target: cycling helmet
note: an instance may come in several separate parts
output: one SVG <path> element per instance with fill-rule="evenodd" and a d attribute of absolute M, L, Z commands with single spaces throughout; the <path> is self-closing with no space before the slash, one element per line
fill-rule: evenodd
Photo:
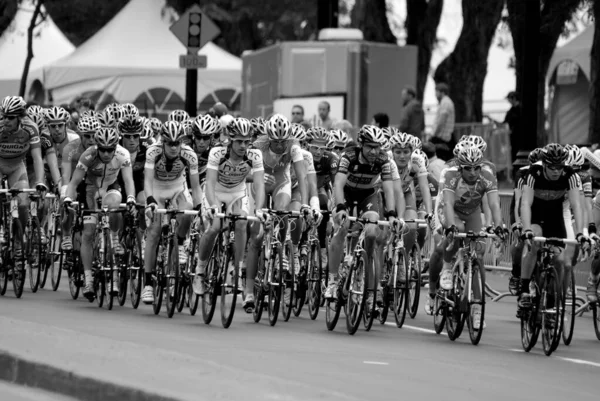
<path fill-rule="evenodd" d="M 328 142 L 330 138 L 330 135 L 326 129 L 322 127 L 313 127 L 308 129 L 307 134 L 307 138 L 309 142 L 316 141 Z"/>
<path fill-rule="evenodd" d="M 227 133 L 232 140 L 237 138 L 238 139 L 250 139 L 252 132 L 252 127 L 250 122 L 248 119 L 239 117 L 230 122 L 227 127 Z"/>
<path fill-rule="evenodd" d="M 195 138 L 208 137 L 208 136 L 212 137 L 221 132 L 221 127 L 220 122 L 216 119 L 207 114 L 196 118 L 192 127 L 192 133 Z"/>
<path fill-rule="evenodd" d="M 133 104 L 131 103 L 127 103 L 122 105 L 122 108 L 124 113 L 124 117 L 140 117 L 139 111 L 137 107 Z"/>
<path fill-rule="evenodd" d="M 381 128 L 381 130 L 384 135 L 388 141 L 390 141 L 389 140 L 393 134 L 392 127 L 383 127 L 385 128 Z"/>
<path fill-rule="evenodd" d="M 143 126 L 143 129 L 140 138 L 141 140 L 145 140 L 153 137 L 154 133 L 150 125 L 151 124 L 147 124 Z"/>
<path fill-rule="evenodd" d="M 409 135 L 411 144 L 413 150 L 422 150 L 422 144 L 421 140 L 417 137 L 412 135 Z"/>
<path fill-rule="evenodd" d="M 116 103 L 112 103 L 107 106 L 104 110 L 105 115 L 106 114 L 110 114 L 115 122 L 114 123 L 116 127 L 116 124 L 120 119 L 124 117 L 124 110 L 122 106 L 120 104 Z"/>
<path fill-rule="evenodd" d="M 462 148 L 458 153 L 457 158 L 459 165 L 464 166 L 475 166 L 480 165 L 483 159 L 483 154 L 480 149 L 472 145 Z"/>
<path fill-rule="evenodd" d="M 533 164 L 541 160 L 541 157 L 543 152 L 543 148 L 535 148 L 528 156 L 528 160 L 530 164 Z"/>
<path fill-rule="evenodd" d="M 468 147 L 473 146 L 467 141 L 461 141 L 454 146 L 453 153 L 454 157 L 457 157 L 459 153 L 460 152 L 464 149 Z"/>
<path fill-rule="evenodd" d="M 98 111 L 90 110 L 86 110 L 81 113 L 81 117 L 85 117 L 84 116 L 90 117 L 97 118 L 100 113 L 96 112 Z"/>
<path fill-rule="evenodd" d="M 306 131 L 302 125 L 296 123 L 292 123 L 291 130 L 291 137 L 301 142 L 306 141 L 308 136 Z"/>
<path fill-rule="evenodd" d="M 360 130 L 358 136 L 358 142 L 362 144 L 367 143 L 374 143 L 378 144 L 383 145 L 385 138 L 380 128 L 372 125 L 363 125 Z"/>
<path fill-rule="evenodd" d="M 250 120 L 255 135 L 261 135 L 266 133 L 266 124 L 267 122 L 261 117 L 255 117 Z"/>
<path fill-rule="evenodd" d="M 141 134 L 144 127 L 144 125 L 140 117 L 127 116 L 120 120 L 117 126 L 120 134 Z"/>
<path fill-rule="evenodd" d="M 44 115 L 46 123 L 53 123 L 58 122 L 67 123 L 70 119 L 70 115 L 64 108 L 55 106 L 56 107 L 47 108 Z"/>
<path fill-rule="evenodd" d="M 180 123 L 176 121 L 167 121 L 162 125 L 161 132 L 161 136 L 165 142 L 174 142 L 181 141 L 185 135 L 184 126 Z"/>
<path fill-rule="evenodd" d="M 117 121 L 113 116 L 113 114 L 107 111 L 98 114 L 96 118 L 102 127 L 111 128 L 116 128 L 117 126 Z"/>
<path fill-rule="evenodd" d="M 458 142 L 463 142 L 468 140 L 470 135 L 462 135 Z"/>
<path fill-rule="evenodd" d="M 585 160 L 583 154 L 579 148 L 575 145 L 566 145 L 565 148 L 568 153 L 568 157 L 566 163 L 566 165 L 573 167 L 579 167 L 583 166 Z"/>
<path fill-rule="evenodd" d="M 425 163 L 425 168 L 428 168 L 429 166 L 429 161 L 427 155 L 420 149 L 415 149 L 412 154 L 413 156 L 416 155 L 420 156 L 424 159 Z"/>
<path fill-rule="evenodd" d="M 188 119 L 182 122 L 182 123 L 186 135 L 191 136 L 192 134 L 192 130 L 194 123 L 194 119 Z"/>
<path fill-rule="evenodd" d="M 388 150 L 392 150 L 391 149 L 390 141 L 384 136 L 383 141 L 383 143 L 381 147 L 382 150 L 387 152 Z"/>
<path fill-rule="evenodd" d="M 329 132 L 330 139 L 333 143 L 332 148 L 336 146 L 341 147 L 345 147 L 349 139 L 347 134 L 343 131 L 338 129 L 334 129 Z"/>
<path fill-rule="evenodd" d="M 100 129 L 100 124 L 97 119 L 94 118 L 89 116 L 82 116 L 79 120 L 77 126 L 77 131 L 81 133 L 86 132 L 94 132 L 94 133 Z"/>
<path fill-rule="evenodd" d="M 36 124 L 41 131 L 46 125 L 44 108 L 40 107 L 42 106 L 35 105 L 27 108 L 26 113 L 29 118 L 36 123 Z"/>
<path fill-rule="evenodd" d="M 412 136 L 412 135 L 405 133 L 401 132 L 397 132 L 390 138 L 390 142 L 391 148 L 395 148 L 398 147 L 402 148 L 413 147 Z"/>
<path fill-rule="evenodd" d="M 474 146 L 481 150 L 482 154 L 483 153 L 485 152 L 487 148 L 487 144 L 484 139 L 480 136 L 476 135 L 469 135 L 466 140 Z"/>
<path fill-rule="evenodd" d="M 190 118 L 189 114 L 186 111 L 178 109 L 179 110 L 175 110 L 169 114 L 168 119 L 168 121 L 174 121 L 179 122 L 181 123 Z"/>
<path fill-rule="evenodd" d="M 119 140 L 119 136 L 115 128 L 111 128 L 101 127 L 96 131 L 94 136 L 95 142 L 98 147 L 107 148 L 115 148 L 117 145 Z"/>
<path fill-rule="evenodd" d="M 269 120 L 267 124 L 266 130 L 268 135 L 270 139 L 275 140 L 285 140 L 290 138 L 291 132 L 291 125 L 287 118 L 280 114 L 274 114 Z"/>
<path fill-rule="evenodd" d="M 542 160 L 544 164 L 559 165 L 564 165 L 567 160 L 568 156 L 568 152 L 564 148 L 562 145 L 556 143 L 552 143 L 545 146 L 542 153 Z"/>
<path fill-rule="evenodd" d="M 8 96 L 3 99 L 1 107 L 1 113 L 7 116 L 23 116 L 26 111 L 26 102 L 22 97 L 18 96 Z"/>
<path fill-rule="evenodd" d="M 154 117 L 150 119 L 150 125 L 154 134 L 154 135 L 158 135 L 160 132 L 162 127 L 162 123 L 161 120 L 155 117 Z"/>

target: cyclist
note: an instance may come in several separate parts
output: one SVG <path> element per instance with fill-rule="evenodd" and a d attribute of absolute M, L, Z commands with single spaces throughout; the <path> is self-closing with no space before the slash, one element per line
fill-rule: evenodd
<path fill-rule="evenodd" d="M 325 298 L 336 298 L 338 273 L 344 250 L 343 245 L 348 229 L 348 222 L 344 223 L 348 214 L 347 210 L 357 203 L 357 216 L 371 220 L 376 222 L 382 214 L 388 219 L 393 227 L 398 225 L 394 193 L 394 188 L 392 172 L 392 162 L 381 148 L 386 138 L 378 127 L 365 125 L 359 130 L 358 141 L 359 146 L 347 148 L 341 156 L 334 182 L 334 191 L 336 203 L 334 222 L 337 228 L 331 240 L 329 252 L 330 283 L 325 294 Z M 365 249 L 367 257 L 366 266 L 375 265 L 375 278 L 371 269 L 367 269 L 367 284 L 381 277 L 382 263 L 382 252 L 376 252 L 376 247 L 380 248 L 384 243 L 376 243 L 381 236 L 379 227 L 375 225 L 365 225 Z M 385 214 L 380 193 L 373 186 L 381 179 L 381 186 L 385 200 Z M 370 297 L 367 303 L 371 305 L 374 300 Z"/>
<path fill-rule="evenodd" d="M 146 197 L 146 215 L 147 219 L 146 244 L 144 263 L 145 271 L 145 285 L 142 295 L 142 301 L 147 304 L 153 303 L 154 297 L 152 282 L 152 272 L 155 268 L 162 218 L 154 218 L 154 209 L 159 208 L 164 208 L 167 200 L 171 201 L 172 206 L 181 210 L 193 208 L 199 212 L 201 208 L 202 195 L 198 178 L 198 163 L 196 155 L 192 149 L 181 143 L 185 134 L 183 125 L 176 121 L 166 121 L 162 128 L 160 141 L 148 148 L 146 155 L 146 161 L 144 171 L 144 190 Z M 182 264 L 187 263 L 187 255 L 183 246 L 191 223 L 191 216 L 181 215 L 176 218 L 178 222 L 177 233 L 178 247 L 174 247 L 173 254 L 168 256 Z M 186 173 L 190 175 L 192 194 L 188 191 L 185 178 Z"/>
<path fill-rule="evenodd" d="M 85 203 L 79 206 L 88 209 L 95 209 L 97 205 L 97 199 L 101 199 L 101 207 L 118 208 L 122 198 L 120 187 L 117 182 L 118 174 L 122 173 L 128 205 L 135 204 L 135 195 L 129 151 L 118 145 L 119 136 L 115 128 L 101 128 L 96 131 L 94 138 L 95 146 L 88 147 L 81 155 L 67 188 L 63 204 L 69 207 L 73 198 L 77 197 L 78 188 L 85 194 Z M 84 270 L 85 280 L 84 296 L 90 298 L 94 294 L 92 274 L 92 267 L 94 243 L 97 221 L 97 215 L 84 216 L 82 237 L 81 258 Z M 116 255 L 124 254 L 124 250 L 119 240 L 119 231 L 122 225 L 122 216 L 117 213 L 111 213 L 109 217 L 112 248 Z M 65 233 L 71 233 L 71 227 L 66 227 L 62 243 L 63 250 L 72 250 L 72 245 L 71 235 Z M 119 287 L 117 276 L 115 271 L 113 287 L 113 292 L 117 292 Z M 78 187 L 84 181 L 85 188 Z"/>
<path fill-rule="evenodd" d="M 26 116 L 26 103 L 22 97 L 16 96 L 6 96 L 0 106 L 0 151 L 0 174 L 7 176 L 9 188 L 24 189 L 29 187 L 27 172 L 25 160 L 29 152 L 33 161 L 35 175 L 36 189 L 41 192 L 47 191 L 47 187 L 44 183 L 44 172 L 41 149 L 41 143 L 38 128 L 34 122 Z M 29 199 L 26 194 L 19 194 L 19 220 L 21 224 L 20 231 L 25 225 L 28 217 Z M 21 235 L 17 235 L 15 254 L 19 260 L 22 244 Z"/>
<path fill-rule="evenodd" d="M 452 237 L 455 232 L 473 232 L 478 233 L 482 230 L 481 208 L 484 196 L 488 196 L 493 219 L 496 225 L 493 232 L 501 238 L 505 237 L 506 233 L 502 223 L 502 218 L 496 177 L 486 169 L 482 168 L 483 160 L 483 153 L 477 147 L 468 144 L 459 150 L 456 159 L 458 166 L 446 169 L 444 175 L 443 201 L 438 212 L 439 221 L 444 228 L 444 233 L 446 237 L 434 251 L 430 260 L 430 287 L 426 307 L 426 313 L 431 314 L 432 301 L 435 291 L 438 273 L 440 286 L 447 291 L 453 288 L 451 269 L 451 262 L 457 251 L 459 245 L 458 241 L 452 241 Z M 479 308 L 474 308 L 473 317 L 476 327 L 479 327 L 479 321 L 481 313 Z M 483 253 L 486 246 L 479 246 L 477 251 L 480 266 L 483 266 Z M 492 231 L 491 225 L 487 231 Z M 455 245 L 448 249 L 451 243 Z M 483 294 L 474 294 L 478 297 Z"/>
<path fill-rule="evenodd" d="M 329 132 L 331 138 L 333 142 L 332 153 L 336 155 L 339 158 L 349 142 L 349 138 L 347 134 L 343 131 L 339 129 L 334 129 Z"/>
<path fill-rule="evenodd" d="M 198 159 L 199 178 L 201 187 L 203 187 L 206 179 L 206 173 L 209 156 L 213 139 L 220 133 L 221 129 L 220 122 L 209 115 L 204 115 L 196 118 L 192 127 L 192 133 L 193 139 L 192 144 L 192 148 L 195 152 Z"/>
<path fill-rule="evenodd" d="M 553 142 L 544 148 L 542 154 L 542 164 L 532 164 L 523 181 L 520 215 L 523 227 L 522 239 L 531 240 L 535 236 L 566 238 L 568 233 L 564 219 L 556 217 L 563 215 L 563 200 L 567 195 L 575 220 L 576 234 L 575 238 L 586 251 L 589 246 L 589 238 L 583 234 L 583 220 L 580 193 L 580 178 L 571 168 L 565 166 L 568 154 L 564 147 Z M 533 243 L 530 249 L 523 252 L 521 281 L 518 302 L 519 310 L 531 307 L 530 280 L 537 257 L 538 245 Z M 571 261 L 561 252 L 555 259 L 555 265 L 561 277 L 563 271 L 562 266 L 571 266 Z M 592 299 L 595 294 L 590 294 Z"/>
<path fill-rule="evenodd" d="M 121 138 L 120 143 L 129 153 L 132 167 L 132 171 L 137 203 L 145 203 L 144 186 L 144 168 L 146 160 L 146 154 L 147 150 L 155 141 L 144 132 L 144 126 L 140 117 L 135 117 L 135 113 L 129 112 L 117 123 L 117 128 Z M 121 175 L 119 181 L 120 186 L 124 186 Z M 143 227 L 145 223 L 144 219 L 140 219 L 140 223 Z"/>
<path fill-rule="evenodd" d="M 175 121 L 183 124 L 184 122 L 190 118 L 190 116 L 186 111 L 179 109 L 172 111 L 168 116 L 167 120 L 170 121 Z"/>
<path fill-rule="evenodd" d="M 264 204 L 264 172 L 262 155 L 260 151 L 249 148 L 251 140 L 251 125 L 248 119 L 242 118 L 235 118 L 226 128 L 230 138 L 229 144 L 225 147 L 219 146 L 211 149 L 206 172 L 206 183 L 205 202 L 207 215 L 212 220 L 212 224 L 202 237 L 199 244 L 199 262 L 193 284 L 193 288 L 196 294 L 200 295 L 204 294 L 204 274 L 213 245 L 221 226 L 220 220 L 214 218 L 214 214 L 222 211 L 221 205 L 225 204 L 223 212 L 244 215 L 250 214 L 246 185 L 246 177 L 250 172 L 253 177 L 253 184 L 256 191 L 256 209 L 255 213 L 259 218 L 264 219 L 262 208 Z M 241 268 L 247 243 L 246 220 L 237 220 L 235 231 L 235 246 L 234 265 L 236 269 Z M 252 309 L 254 305 L 253 291 L 254 285 L 253 275 L 248 275 L 246 283 L 246 298 L 243 306 L 245 310 Z M 258 230 L 253 229 L 254 235 L 258 234 Z"/>
<path fill-rule="evenodd" d="M 417 209 L 418 218 L 427 220 L 433 231 L 435 225 L 432 212 L 428 214 L 428 211 L 427 205 L 431 205 L 431 210 L 433 210 L 433 203 L 438 194 L 439 183 L 432 172 L 429 169 L 429 159 L 425 153 L 425 152 L 420 149 L 414 149 L 412 157 L 421 157 L 424 161 L 427 172 L 427 184 L 429 191 L 429 202 L 424 198 L 421 191 L 421 179 L 416 174 L 413 178 L 413 184 L 415 191 L 416 211 Z M 417 242 L 422 250 L 427 232 L 427 228 L 417 228 Z"/>

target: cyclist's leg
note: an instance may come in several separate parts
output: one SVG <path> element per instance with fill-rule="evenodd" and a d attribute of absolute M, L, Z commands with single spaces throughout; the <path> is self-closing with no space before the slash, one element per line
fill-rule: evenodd
<path fill-rule="evenodd" d="M 323 267 L 327 266 L 328 261 L 327 258 L 327 227 L 330 221 L 329 214 L 324 214 L 322 220 L 317 228 L 318 237 L 321 250 L 321 259 Z M 325 187 L 320 187 L 318 193 L 319 201 L 321 210 L 329 210 L 328 204 L 329 198 Z"/>
<path fill-rule="evenodd" d="M 275 177 L 277 184 L 276 188 L 273 192 L 273 202 L 275 210 L 281 210 L 288 211 L 290 206 L 292 191 L 291 186 L 291 182 L 289 178 L 282 174 L 276 174 Z M 281 226 L 281 230 L 279 234 L 280 238 L 278 239 L 284 244 L 286 237 L 289 224 L 289 220 L 286 218 Z"/>
<path fill-rule="evenodd" d="M 250 234 L 248 242 L 248 248 L 246 260 L 246 285 L 248 290 L 247 294 L 252 293 L 258 268 L 258 261 L 262 246 L 263 243 L 264 233 L 263 225 L 257 222 L 252 222 L 250 225 Z M 271 190 L 275 188 L 266 188 L 266 195 L 272 194 Z M 250 183 L 249 191 L 251 194 L 254 189 Z"/>
<path fill-rule="evenodd" d="M 404 192 L 404 194 L 406 205 L 404 216 L 404 220 L 413 220 L 418 217 L 416 209 L 416 202 L 415 197 L 413 192 L 409 190 L 410 191 Z M 408 233 L 403 236 L 403 238 L 405 249 L 411 250 L 416 241 L 417 236 L 417 232 L 413 225 L 410 229 Z"/>
<path fill-rule="evenodd" d="M 2 166 L 2 173 L 7 175 L 8 188 L 14 189 L 24 189 L 29 188 L 29 186 L 26 168 L 24 162 L 21 161 L 14 165 L 10 165 Z M 17 229 L 18 237 L 16 242 L 18 247 L 21 247 L 22 228 L 25 227 L 28 217 L 30 200 L 27 194 L 22 193 L 18 195 L 19 201 L 18 214 L 19 212 L 19 224 L 16 228 Z"/>
<path fill-rule="evenodd" d="M 529 285 L 536 261 L 539 247 L 537 243 L 532 242 L 531 247 L 527 246 L 524 247 L 521 266 L 521 282 L 519 288 L 519 307 L 529 306 L 530 299 L 529 296 L 530 290 Z M 543 228 L 541 224 L 536 222 L 531 225 L 531 228 L 535 236 L 540 236 L 544 235 L 544 231 L 547 231 L 545 227 Z M 526 298 L 523 294 L 527 294 Z M 521 301 L 525 298 L 525 302 Z"/>
<path fill-rule="evenodd" d="M 173 248 L 172 256 L 174 260 L 178 260 L 180 265 L 183 265 L 187 263 L 187 255 L 184 248 L 184 244 L 188 235 L 193 218 L 193 216 L 181 214 L 177 216 L 177 222 L 176 237 L 178 246 Z M 181 210 L 191 210 L 193 207 L 193 200 L 189 190 L 188 190 L 184 180 L 183 182 L 184 190 L 181 190 L 182 184 L 177 185 L 180 190 L 177 194 L 173 196 L 172 201 L 173 206 Z"/>
<path fill-rule="evenodd" d="M 97 215 L 86 215 L 83 220 L 83 229 L 81 239 L 80 253 L 86 282 L 85 287 L 84 294 L 90 295 L 93 291 L 92 266 L 94 250 L 96 247 L 94 240 L 97 223 Z M 85 204 L 79 206 L 87 208 L 90 207 L 96 208 L 96 204 L 95 200 L 97 195 L 97 188 L 91 185 L 87 185 L 85 188 Z"/>
<path fill-rule="evenodd" d="M 417 229 L 417 241 L 420 249 L 423 249 L 427 235 L 427 227 L 420 227 L 418 228 Z M 421 205 L 417 205 L 417 218 L 422 220 L 426 218 L 425 217 L 427 213 L 422 202 L 421 201 Z"/>
<path fill-rule="evenodd" d="M 290 229 L 290 235 L 293 245 L 294 263 L 297 269 L 299 265 L 299 261 L 298 257 L 299 253 L 298 248 L 299 243 L 302 232 L 303 224 L 304 219 L 300 218 L 298 219 L 292 219 L 289 221 Z M 301 205 L 301 196 L 298 186 L 292 191 L 291 199 L 288 210 L 293 211 L 300 211 Z"/>
<path fill-rule="evenodd" d="M 375 257 L 378 246 L 377 239 L 381 232 L 380 226 L 374 224 L 368 224 L 364 226 L 365 237 L 364 242 L 364 248 L 366 255 L 366 266 L 374 265 L 374 269 L 367 268 L 366 271 L 367 286 L 371 287 L 374 280 L 381 276 L 381 271 L 382 259 Z M 360 201 L 358 205 L 358 216 L 376 222 L 383 213 L 383 206 L 381 202 L 381 196 L 377 190 L 374 193 Z"/>
<path fill-rule="evenodd" d="M 112 248 L 116 255 L 121 255 L 124 253 L 124 249 L 120 241 L 119 234 L 122 228 L 123 221 L 121 213 L 110 213 L 109 217 L 110 235 L 112 244 Z M 122 200 L 122 196 L 118 184 L 114 183 L 104 190 L 99 191 L 102 195 L 102 206 L 111 209 L 118 209 Z"/>
<path fill-rule="evenodd" d="M 234 260 L 240 274 L 244 260 L 244 255 L 247 243 L 247 220 L 238 220 L 235 224 L 235 239 Z M 248 198 L 245 190 L 230 195 L 227 201 L 227 212 L 244 216 L 248 216 L 249 210 Z M 253 290 L 253 283 L 250 287 L 246 281 L 246 286 L 247 294 L 251 294 Z"/>

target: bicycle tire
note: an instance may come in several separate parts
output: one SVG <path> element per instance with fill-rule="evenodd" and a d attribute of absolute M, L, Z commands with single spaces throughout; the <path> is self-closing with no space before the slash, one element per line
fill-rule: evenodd
<path fill-rule="evenodd" d="M 394 313 L 395 320 L 397 328 L 402 328 L 406 318 L 407 312 L 409 308 L 408 303 L 408 282 L 402 283 L 397 280 L 393 285 L 393 302 L 392 309 Z M 394 267 L 392 271 L 397 270 L 392 276 L 392 281 L 395 274 L 397 279 L 398 273 L 397 269 L 403 265 L 407 272 L 409 267 L 406 252 L 404 249 L 398 249 L 398 266 Z"/>
<path fill-rule="evenodd" d="M 444 302 L 439 293 L 437 293 L 434 299 L 433 311 L 434 329 L 435 333 L 439 335 L 443 330 L 445 324 L 447 313 L 445 309 L 447 308 Z"/>
<path fill-rule="evenodd" d="M 169 241 L 167 248 L 167 253 L 168 257 L 165 269 L 164 281 L 165 285 L 165 304 L 168 318 L 172 318 L 176 308 L 178 298 L 179 282 L 179 267 L 178 258 L 172 257 L 174 250 L 178 249 L 174 243 L 175 234 L 173 232 L 173 236 Z"/>
<path fill-rule="evenodd" d="M 128 271 L 127 264 L 122 261 L 127 260 L 124 256 L 122 258 L 118 258 L 121 260 L 121 264 L 117 268 L 117 272 L 119 287 L 117 290 L 117 299 L 119 306 L 123 307 L 127 299 L 128 287 Z"/>
<path fill-rule="evenodd" d="M 0 296 L 4 296 L 6 292 L 8 284 L 8 271 L 7 266 L 4 265 L 0 266 Z"/>
<path fill-rule="evenodd" d="M 366 283 L 366 266 L 365 268 L 366 255 L 364 251 L 363 251 L 354 258 L 348 272 L 349 288 L 346 305 L 346 325 L 348 334 L 352 335 L 356 333 L 362 319 L 363 311 L 365 306 L 367 294 L 368 294 Z"/>
<path fill-rule="evenodd" d="M 229 328 L 231 324 L 235 312 L 235 308 L 237 299 L 238 287 L 239 272 L 234 263 L 234 250 L 232 245 L 230 244 L 225 255 L 224 262 L 220 269 L 222 275 L 221 282 L 222 282 L 220 303 L 221 321 L 223 328 Z M 230 263 L 233 267 L 231 273 L 231 284 L 227 284 L 228 280 Z"/>
<path fill-rule="evenodd" d="M 317 318 L 321 304 L 322 290 L 321 286 L 322 268 L 322 260 L 319 243 L 313 243 L 310 247 L 307 270 L 307 307 L 310 319 L 314 320 Z"/>
<path fill-rule="evenodd" d="M 295 294 L 295 277 L 296 267 L 294 261 L 294 256 L 293 247 L 290 241 L 286 241 L 284 245 L 284 260 L 287 259 L 288 263 L 288 270 L 286 271 L 282 270 L 283 279 L 282 280 L 283 284 L 282 291 L 283 293 L 280 308 L 283 320 L 286 322 L 290 320 Z M 287 297 L 286 293 L 289 289 L 289 303 L 285 301 Z"/>
<path fill-rule="evenodd" d="M 263 312 L 265 304 L 264 303 L 266 282 L 265 261 L 264 256 L 264 252 L 265 251 L 261 250 L 258 256 L 258 261 L 257 272 L 255 280 L 255 284 L 253 290 L 255 301 L 255 306 L 252 315 L 255 323 L 259 323 L 262 317 Z"/>
<path fill-rule="evenodd" d="M 471 344 L 476 345 L 481 341 L 481 337 L 483 334 L 483 326 L 485 322 L 485 276 L 483 273 L 483 269 L 479 264 L 479 260 L 473 260 L 471 263 L 471 270 L 473 277 L 471 280 L 471 288 L 468 289 L 471 293 L 471 301 L 468 305 L 469 309 L 467 313 L 467 325 L 469 329 L 469 337 L 471 340 Z M 475 323 L 473 319 L 473 313 L 471 313 L 474 305 L 479 305 L 480 310 L 479 327 L 475 327 Z M 482 299 L 478 300 L 475 300 L 474 285 L 475 281 L 475 277 L 479 277 L 479 293 Z"/>
<path fill-rule="evenodd" d="M 409 293 L 407 298 L 408 300 L 409 311 L 408 312 L 411 319 L 415 318 L 417 314 L 419 305 L 422 280 L 422 262 L 421 251 L 419 245 L 415 243 L 412 249 L 410 259 L 410 269 L 407 269 L 407 279 L 409 283 Z"/>
<path fill-rule="evenodd" d="M 192 284 L 195 273 L 195 266 L 197 266 L 197 253 L 198 237 L 193 237 L 190 242 L 190 254 L 188 260 L 188 275 L 187 291 L 188 309 L 191 316 L 195 316 L 199 305 L 200 296 L 194 293 Z"/>
<path fill-rule="evenodd" d="M 454 305 L 447 305 L 446 310 L 446 332 L 450 340 L 454 341 L 459 338 L 462 332 L 464 320 L 461 310 L 461 300 L 464 293 L 464 289 L 460 277 L 460 272 L 463 268 L 459 266 L 459 268 L 453 272 L 453 286 L 452 290 L 448 291 L 448 298 L 452 301 Z"/>
<path fill-rule="evenodd" d="M 57 265 L 56 261 L 61 259 L 63 253 L 61 245 L 62 235 L 59 233 L 54 236 L 52 247 L 49 253 L 49 265 L 51 273 L 51 278 L 52 290 L 56 292 L 59 287 L 62 273 L 62 264 L 60 263 Z"/>
<path fill-rule="evenodd" d="M 51 221 L 56 220 L 53 217 L 48 219 L 48 222 L 45 227 L 48 242 L 43 247 L 43 263 L 41 264 L 40 287 L 42 289 L 44 289 L 47 281 L 48 273 L 50 266 L 50 261 L 52 256 L 50 250 L 52 249 L 51 245 L 53 240 L 54 234 L 49 226 Z M 52 225 L 52 230 L 56 225 L 56 221 Z M 48 215 L 52 216 L 52 212 Z"/>
<path fill-rule="evenodd" d="M 14 293 L 17 298 L 21 298 L 23 291 L 26 278 L 26 271 L 25 267 L 26 259 L 26 244 L 21 243 L 21 255 L 20 260 L 14 259 L 13 274 L 12 280 Z M 18 236 L 16 232 L 17 228 L 16 221 L 13 225 L 13 250 L 17 249 L 16 244 L 16 239 Z"/>
<path fill-rule="evenodd" d="M 300 256 L 299 260 L 300 262 L 300 266 L 296 266 L 297 272 L 298 270 L 297 280 L 295 280 L 295 287 L 294 292 L 295 296 L 293 300 L 293 307 L 292 311 L 295 317 L 299 317 L 306 302 L 307 297 L 308 285 L 308 273 L 309 257 L 311 257 L 311 247 L 308 247 L 308 251 L 307 255 Z"/>
<path fill-rule="evenodd" d="M 269 270 L 270 276 L 268 279 L 268 302 L 267 307 L 269 323 L 272 327 L 277 323 L 281 300 L 283 293 L 283 273 L 284 269 L 283 262 L 283 247 L 279 243 L 275 248 L 271 255 L 271 260 L 268 262 L 272 264 Z"/>
<path fill-rule="evenodd" d="M 144 268 L 142 250 L 138 235 L 136 233 L 133 235 L 134 239 L 133 249 L 129 249 L 128 255 L 127 266 L 129 270 L 129 279 L 130 301 L 134 309 L 138 308 L 140 303 L 144 277 Z"/>
<path fill-rule="evenodd" d="M 591 306 L 593 318 L 594 331 L 595 330 L 596 337 L 600 342 L 600 314 L 598 311 L 598 305 L 599 304 L 595 303 Z"/>
<path fill-rule="evenodd" d="M 31 230 L 27 239 L 27 250 L 26 254 L 28 261 L 27 265 L 28 267 L 30 286 L 32 293 L 36 293 L 39 287 L 40 283 L 41 270 L 40 269 L 43 264 L 42 259 L 42 247 L 40 235 L 40 226 L 37 217 L 32 218 Z"/>
<path fill-rule="evenodd" d="M 367 332 L 372 328 L 377 310 L 377 282 L 375 278 L 374 263 L 372 260 L 373 267 L 372 272 L 373 282 L 370 289 L 365 283 L 365 287 L 367 288 L 367 301 L 369 298 L 369 293 L 373 293 L 373 300 L 370 311 L 366 303 L 363 311 L 363 323 L 364 327 Z M 365 280 L 367 276 L 365 271 Z"/>
<path fill-rule="evenodd" d="M 326 263 L 323 267 L 323 264 L 321 260 L 321 288 L 320 295 L 321 293 L 320 303 L 319 307 L 323 307 L 325 304 L 324 294 L 329 284 L 329 250 L 327 245 L 325 248 L 326 249 L 327 257 L 327 265 Z M 319 254 L 322 261 L 322 256 L 319 251 Z"/>
<path fill-rule="evenodd" d="M 393 279 L 393 274 L 392 261 L 389 259 L 387 250 L 386 252 L 385 250 L 383 259 L 384 273 L 384 278 L 387 277 L 387 280 L 382 287 L 382 294 L 383 298 L 382 300 L 383 306 L 379 313 L 378 319 L 380 324 L 384 325 L 387 319 L 389 313 L 390 305 L 390 296 L 391 298 L 391 304 L 393 308 L 393 299 L 394 291 L 393 286 L 391 282 Z"/>
<path fill-rule="evenodd" d="M 169 255 L 166 253 L 164 245 L 160 245 L 157 249 L 157 253 L 161 251 L 161 260 L 157 262 L 155 274 L 155 278 L 153 284 L 154 297 L 153 306 L 153 311 L 155 315 L 159 314 L 162 306 L 164 290 L 164 284 L 165 279 L 164 274 L 164 262 Z"/>
<path fill-rule="evenodd" d="M 575 279 L 573 268 L 571 268 L 570 271 L 568 288 L 570 288 L 571 297 L 567 297 L 567 294 L 564 294 L 563 301 L 564 299 L 564 305 L 562 313 L 562 323 L 563 327 L 562 334 L 563 343 L 568 346 L 570 345 L 573 337 L 574 332 L 575 318 L 576 318 L 575 313 L 577 306 L 576 294 Z M 568 321 L 565 325 L 565 315 Z"/>
<path fill-rule="evenodd" d="M 542 347 L 545 355 L 550 356 L 556 347 L 556 342 L 560 340 L 560 322 L 558 318 L 558 307 L 560 300 L 560 290 L 556 270 L 552 267 L 543 273 L 541 279 L 541 300 L 540 304 L 541 318 L 541 325 Z M 554 304 L 553 311 L 549 312 L 549 297 L 554 297 Z M 552 316 L 554 314 L 554 324 L 552 325 Z"/>
<path fill-rule="evenodd" d="M 61 256 L 61 261 L 66 257 L 69 267 L 67 270 L 67 277 L 69 281 L 69 288 L 70 294 L 73 300 L 77 300 L 80 292 L 81 284 L 81 270 L 82 268 L 80 259 L 78 257 L 79 253 L 74 250 L 63 254 L 66 256 L 64 257 Z"/>
<path fill-rule="evenodd" d="M 219 279 L 220 279 L 219 272 L 220 260 L 222 256 L 221 251 L 221 246 L 220 241 L 216 240 L 214 244 L 206 267 L 204 279 L 205 281 L 205 291 L 202 297 L 202 310 L 203 320 L 205 324 L 210 324 L 214 315 L 217 301 L 217 297 L 220 293 L 221 289 Z"/>
<path fill-rule="evenodd" d="M 93 273 L 94 275 L 94 286 L 93 284 L 94 289 L 96 302 L 98 307 L 101 308 L 103 307 L 105 299 L 105 287 L 104 274 L 101 270 L 97 270 Z M 89 302 L 93 302 L 92 298 Z"/>

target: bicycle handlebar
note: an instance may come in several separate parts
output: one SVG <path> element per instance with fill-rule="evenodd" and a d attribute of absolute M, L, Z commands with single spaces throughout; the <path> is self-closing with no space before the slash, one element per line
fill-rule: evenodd
<path fill-rule="evenodd" d="M 469 232 L 467 233 L 458 233 L 454 234 L 455 239 L 456 238 L 486 238 L 499 239 L 499 238 L 496 234 L 484 233 L 477 233 Z"/>
<path fill-rule="evenodd" d="M 552 237 L 534 237 L 533 240 L 534 242 L 545 243 L 556 246 L 564 246 L 565 244 L 572 245 L 577 245 L 579 241 L 572 239 L 568 239 Z"/>
<path fill-rule="evenodd" d="M 231 214 L 217 213 L 216 212 L 215 217 L 220 218 L 229 218 L 234 217 L 238 220 L 256 221 L 260 222 L 260 218 L 253 216 L 246 216 Z"/>
<path fill-rule="evenodd" d="M 155 213 L 164 214 L 174 213 L 178 214 L 191 215 L 198 215 L 200 211 L 193 210 L 189 210 L 169 209 L 158 209 L 158 208 L 154 210 Z"/>

